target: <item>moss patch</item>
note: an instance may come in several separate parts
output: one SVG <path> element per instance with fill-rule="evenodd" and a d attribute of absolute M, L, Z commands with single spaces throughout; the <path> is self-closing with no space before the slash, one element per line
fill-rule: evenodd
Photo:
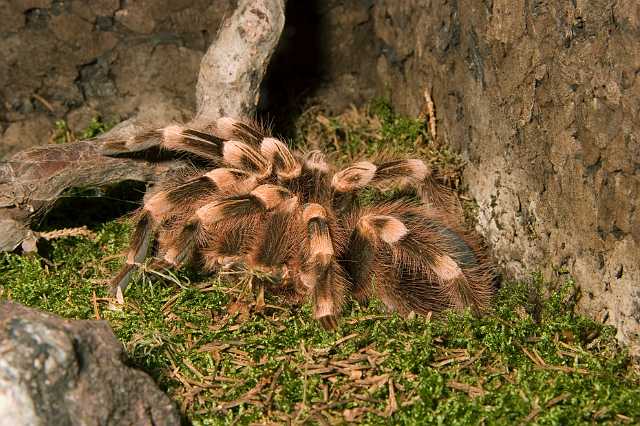
<path fill-rule="evenodd" d="M 57 120 L 55 123 L 55 129 L 49 142 L 59 144 L 73 142 L 80 139 L 89 139 L 97 136 L 102 133 L 103 133 L 112 128 L 116 124 L 112 123 L 105 123 L 101 117 L 93 117 L 88 126 L 84 130 L 77 132 L 70 128 L 68 124 L 65 120 Z"/>
<path fill-rule="evenodd" d="M 384 314 L 378 306 L 350 306 L 338 334 L 324 332 L 311 318 L 309 305 L 291 309 L 276 298 L 267 297 L 266 306 L 256 306 L 254 297 L 243 296 L 243 287 L 221 277 L 199 277 L 196 272 L 180 272 L 171 280 L 158 283 L 150 273 L 136 279 L 126 297 L 126 304 L 116 307 L 108 297 L 104 284 L 122 262 L 114 256 L 126 246 L 129 226 L 113 222 L 97 228 L 97 239 L 69 238 L 53 242 L 49 259 L 5 254 L 0 258 L 1 296 L 69 318 L 103 318 L 109 322 L 126 347 L 132 362 L 152 375 L 195 424 L 221 424 L 232 421 L 335 421 L 352 420 L 385 425 L 390 417 L 397 423 L 477 424 L 482 418 L 488 424 L 516 423 L 529 419 L 539 424 L 571 424 L 604 421 L 615 422 L 640 420 L 640 394 L 638 369 L 616 342 L 614 330 L 573 314 L 573 284 L 569 282 L 542 301 L 540 280 L 507 284 L 499 291 L 493 315 L 480 319 L 452 312 L 445 319 L 431 320 L 420 317 L 407 320 Z"/>

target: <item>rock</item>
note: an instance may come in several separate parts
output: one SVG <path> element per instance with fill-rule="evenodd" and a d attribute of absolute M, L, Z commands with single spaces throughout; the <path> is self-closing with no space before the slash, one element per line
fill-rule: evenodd
<path fill-rule="evenodd" d="M 232 14 L 236 0 L 206 1 L 181 1 L 151 0 L 122 2 L 117 0 L 103 0 L 91 1 L 11 0 L 0 2 L 0 20 L 2 24 L 0 45 L 0 129 L 10 128 L 16 123 L 30 122 L 44 114 L 48 116 L 50 124 L 37 135 L 52 132 L 55 120 L 67 120 L 77 110 L 93 110 L 106 122 L 119 122 L 136 115 L 139 110 L 151 110 L 159 106 L 163 112 L 169 110 L 179 112 L 171 118 L 177 120 L 191 117 L 195 109 L 194 87 L 198 74 L 200 61 L 220 26 L 223 18 Z M 17 139 L 0 138 L 0 158 L 31 146 L 36 135 Z M 35 94 L 50 105 L 33 100 Z M 34 142 L 45 145 L 46 137 Z"/>
<path fill-rule="evenodd" d="M 82 106 L 71 111 L 67 115 L 67 124 L 70 129 L 86 129 L 90 124 L 93 118 L 97 117 L 99 115 L 96 109 L 89 104 L 86 104 Z"/>
<path fill-rule="evenodd" d="M 147 374 L 125 365 L 123 348 L 105 321 L 75 321 L 67 320 L 13 303 L 2 303 L 0 307 L 0 426 L 70 425 L 180 425 L 180 416 L 177 409 L 167 396 L 162 393 Z"/>
<path fill-rule="evenodd" d="M 115 15 L 115 19 L 134 32 L 143 33 L 151 33 L 155 27 L 155 23 L 153 19 L 149 19 L 149 7 L 153 5 L 152 1 L 138 1 L 129 6 L 117 11 Z"/>
<path fill-rule="evenodd" d="M 2 2 L 0 5 L 0 20 L 3 24 L 3 30 L 9 32 L 13 32 L 17 31 L 24 26 L 24 15 L 10 2 Z"/>
<path fill-rule="evenodd" d="M 390 97 L 398 112 L 416 116 L 422 107 L 424 89 L 430 89 L 437 113 L 438 135 L 470 161 L 464 176 L 470 192 L 479 204 L 479 226 L 507 277 L 525 278 L 533 271 L 542 271 L 549 280 L 569 272 L 581 289 L 580 310 L 617 327 L 619 339 L 630 344 L 631 351 L 640 354 L 640 188 L 640 83 L 637 71 L 640 67 L 640 6 L 632 0 L 562 1 L 535 2 L 499 0 L 481 2 L 476 0 L 421 0 L 361 2 L 336 0 L 315 8 L 319 23 L 330 29 L 332 43 L 321 42 L 326 50 L 321 67 L 329 68 L 316 79 L 326 83 L 315 92 L 344 93 L 342 103 L 359 102 L 356 95 L 374 87 L 377 94 Z M 364 3 L 368 3 L 368 18 L 364 23 L 360 14 Z M 333 78 L 345 74 L 358 74 L 355 80 Z M 358 65 L 351 62 L 358 51 Z"/>
<path fill-rule="evenodd" d="M 47 142 L 53 131 L 53 126 L 50 120 L 43 114 L 30 114 L 28 119 L 11 123 L 0 137 L 0 156 L 6 153 L 14 151 L 17 148 L 26 148 L 40 145 Z"/>

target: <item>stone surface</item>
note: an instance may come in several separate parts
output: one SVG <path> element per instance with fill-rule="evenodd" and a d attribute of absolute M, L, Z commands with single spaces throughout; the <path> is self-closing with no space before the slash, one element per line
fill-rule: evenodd
<path fill-rule="evenodd" d="M 160 391 L 149 376 L 126 365 L 122 346 L 105 321 L 69 321 L 13 303 L 2 303 L 0 307 L 0 426 L 75 425 L 180 425 L 180 417 L 177 409 L 167 396 Z"/>
<path fill-rule="evenodd" d="M 0 2 L 0 144 L 0 158 L 36 144 L 46 144 L 55 120 L 66 119 L 73 122 L 73 129 L 80 131 L 87 126 L 93 116 L 100 115 L 105 122 L 119 122 L 142 113 L 155 121 L 190 120 L 195 108 L 195 88 L 200 60 L 217 32 L 224 17 L 232 14 L 236 0 L 196 1 L 143 0 L 137 1 L 100 0 L 92 1 L 9 0 Z"/>
<path fill-rule="evenodd" d="M 37 146 L 47 142 L 51 135 L 52 129 L 50 121 L 46 114 L 41 113 L 37 114 L 32 114 L 26 119 L 10 123 L 4 132 L 0 146 L 0 156 L 18 150 Z"/>
<path fill-rule="evenodd" d="M 526 277 L 533 271 L 543 271 L 548 279 L 569 272 L 581 288 L 581 310 L 618 328 L 619 338 L 631 344 L 632 351 L 640 354 L 640 174 L 640 6 L 633 0 L 562 1 L 496 0 L 385 0 L 370 2 L 336 0 L 316 7 L 324 29 L 331 32 L 323 54 L 326 71 L 319 77 L 325 81 L 314 93 L 341 93 L 341 104 L 360 101 L 359 93 L 372 92 L 390 97 L 395 107 L 404 114 L 417 115 L 424 103 L 423 91 L 429 88 L 436 106 L 440 139 L 462 153 L 469 163 L 464 176 L 470 193 L 479 203 L 479 226 L 506 276 Z"/>

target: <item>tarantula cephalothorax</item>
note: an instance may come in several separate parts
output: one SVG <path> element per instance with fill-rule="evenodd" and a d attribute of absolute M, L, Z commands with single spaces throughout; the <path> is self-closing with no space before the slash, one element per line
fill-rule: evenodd
<path fill-rule="evenodd" d="M 327 329 L 334 329 L 348 295 L 361 302 L 377 296 L 390 309 L 402 314 L 438 312 L 446 308 L 471 308 L 478 313 L 486 310 L 493 292 L 491 268 L 478 243 L 446 212 L 432 205 L 439 197 L 439 191 L 428 166 L 419 159 L 403 159 L 378 163 L 362 161 L 335 173 L 319 150 L 304 154 L 292 153 L 283 142 L 268 136 L 259 127 L 223 117 L 209 128 L 198 130 L 174 125 L 126 139 L 107 141 L 105 147 L 109 154 L 146 150 L 153 143 L 164 149 L 189 154 L 210 161 L 215 167 L 162 186 L 145 197 L 124 268 L 112 282 L 113 291 L 124 290 L 136 266 L 144 261 L 155 237 L 155 255 L 165 264 L 176 266 L 198 258 L 207 270 L 213 270 L 228 262 L 242 262 L 251 270 L 258 270 L 277 275 L 293 297 L 311 295 L 315 318 Z M 407 186 L 416 190 L 422 201 L 394 201 L 359 207 L 354 201 L 358 191 L 371 187 Z"/>

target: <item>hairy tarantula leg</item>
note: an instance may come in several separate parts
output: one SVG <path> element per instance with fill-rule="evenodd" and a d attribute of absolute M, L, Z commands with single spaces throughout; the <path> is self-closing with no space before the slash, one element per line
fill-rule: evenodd
<path fill-rule="evenodd" d="M 154 222 L 151 214 L 147 211 L 143 211 L 133 234 L 125 265 L 117 276 L 110 283 L 111 292 L 115 295 L 118 289 L 124 292 L 137 265 L 145 259 L 149 250 L 151 238 L 154 228 Z"/>
<path fill-rule="evenodd" d="M 384 163 L 377 165 L 367 161 L 358 162 L 349 167 L 340 171 L 333 176 L 332 183 L 334 190 L 340 193 L 354 192 L 363 188 L 369 185 L 374 185 L 386 183 L 390 181 L 399 181 L 403 183 L 412 183 L 417 184 L 422 182 L 431 175 L 430 169 L 422 160 L 414 159 L 397 160 Z"/>
<path fill-rule="evenodd" d="M 300 176 L 303 167 L 296 160 L 291 152 L 285 144 L 277 139 L 269 137 L 262 140 L 260 148 L 261 152 L 270 162 L 273 166 L 275 172 L 280 180 L 285 182 L 296 178 Z"/>
<path fill-rule="evenodd" d="M 304 158 L 303 169 L 308 173 L 315 173 L 319 174 L 328 175 L 329 171 L 329 166 L 326 160 L 325 156 L 321 151 L 317 150 L 312 150 L 307 153 Z"/>
<path fill-rule="evenodd" d="M 189 153 L 199 157 L 214 161 L 218 161 L 221 157 L 224 140 L 216 136 L 197 130 L 178 125 L 170 125 L 161 129 L 153 130 L 148 131 L 126 137 L 115 139 L 105 141 L 102 147 L 102 152 L 106 155 L 114 155 L 144 151 L 155 147 L 172 151 Z"/>
<path fill-rule="evenodd" d="M 394 244 L 405 236 L 409 232 L 402 222 L 389 216 L 365 215 L 359 219 L 351 236 L 345 258 L 349 260 L 345 265 L 352 282 L 352 295 L 360 302 L 366 301 L 371 295 L 372 280 L 376 278 L 380 271 L 378 255 L 380 243 Z"/>
<path fill-rule="evenodd" d="M 244 216 L 270 211 L 287 199 L 292 198 L 291 193 L 284 188 L 275 185 L 265 184 L 257 187 L 248 194 L 244 195 L 231 196 L 206 204 L 198 209 L 178 236 L 165 255 L 164 260 L 170 264 L 179 265 L 190 255 L 202 234 L 203 230 L 223 220 L 238 219 Z M 217 238 L 224 238 L 223 235 Z"/>
<path fill-rule="evenodd" d="M 190 205 L 198 200 L 201 200 L 216 193 L 225 192 L 243 193 L 254 189 L 257 185 L 257 179 L 252 174 L 238 169 L 226 168 L 218 168 L 197 177 L 191 179 L 177 186 L 166 191 L 161 191 L 153 196 L 145 203 L 143 208 L 151 214 L 156 222 L 160 222 L 168 213 L 175 210 L 177 206 L 184 205 Z"/>
<path fill-rule="evenodd" d="M 472 289 L 464 273 L 456 261 L 449 255 L 443 254 L 436 257 L 433 270 L 441 281 L 443 294 L 449 298 L 452 304 L 456 309 L 460 310 L 470 306 L 473 310 L 477 310 L 476 298 Z"/>
<path fill-rule="evenodd" d="M 262 220 L 264 224 L 256 234 L 256 239 L 247 256 L 247 262 L 251 268 L 262 269 L 269 271 L 277 270 L 291 261 L 297 254 L 303 239 L 303 235 L 298 216 L 298 197 L 294 197 L 282 202 Z"/>
<path fill-rule="evenodd" d="M 256 128 L 224 116 L 216 122 L 214 129 L 215 135 L 200 130 L 178 125 L 170 125 L 160 129 L 147 131 L 129 136 L 105 141 L 102 147 L 102 152 L 106 155 L 113 155 L 143 151 L 155 147 L 172 151 L 192 154 L 196 156 L 217 162 L 224 157 L 225 151 L 231 151 L 231 155 L 236 160 L 238 156 L 233 154 L 234 148 L 227 148 L 228 144 L 234 145 L 240 142 L 229 141 L 232 139 L 239 139 L 255 145 L 264 138 L 262 132 Z M 258 153 L 252 148 L 248 166 L 256 166 L 256 162 L 264 168 L 265 158 L 255 158 Z M 239 156 L 247 155 L 246 151 Z"/>
<path fill-rule="evenodd" d="M 298 177 L 286 182 L 287 187 L 291 188 L 296 193 L 304 194 L 304 201 L 311 203 L 326 204 L 331 202 L 332 189 L 330 185 L 329 166 L 325 159 L 324 155 L 318 150 L 308 152 L 301 160 L 302 165 L 300 173 Z"/>
<path fill-rule="evenodd" d="M 266 137 L 266 131 L 259 125 L 254 122 L 252 123 L 247 123 L 236 120 L 230 117 L 221 117 L 216 122 L 214 126 L 214 133 L 227 140 L 240 140 L 253 145 L 257 145 Z"/>
<path fill-rule="evenodd" d="M 474 251 L 480 248 L 472 240 L 466 241 L 464 230 L 460 229 L 454 224 L 448 223 L 446 218 L 430 210 L 428 215 L 424 220 L 424 227 L 420 230 L 419 224 L 411 224 L 410 228 L 417 230 L 412 237 L 413 241 L 409 240 L 404 244 L 413 250 L 416 256 L 426 252 L 432 252 L 434 258 L 428 265 L 438 278 L 443 296 L 449 300 L 453 307 L 460 309 L 470 307 L 475 313 L 481 313 L 487 309 L 493 293 L 493 274 L 487 260 L 481 253 Z M 436 248 L 441 249 L 440 253 L 436 253 Z"/>
<path fill-rule="evenodd" d="M 330 330 L 337 328 L 337 319 L 344 300 L 346 288 L 344 274 L 335 261 L 335 256 L 332 238 L 330 233 L 329 222 L 325 209 L 320 204 L 310 204 L 303 210 L 303 222 L 306 227 L 306 251 L 303 255 L 304 262 L 300 276 L 303 283 L 312 292 L 314 308 L 314 317 L 319 320 L 323 327 Z"/>
<path fill-rule="evenodd" d="M 423 200 L 437 205 L 448 204 L 456 204 L 455 197 L 443 186 L 437 183 L 429 166 L 419 159 L 406 159 L 390 161 L 377 165 L 367 161 L 360 162 L 340 171 L 334 175 L 331 184 L 339 198 L 346 196 L 368 186 L 381 187 L 391 184 L 397 184 L 403 187 L 412 187 L 418 190 L 419 194 Z"/>
<path fill-rule="evenodd" d="M 136 266 L 132 264 L 125 264 L 116 277 L 111 280 L 109 289 L 112 296 L 116 296 L 119 288 L 123 294 L 130 281 L 132 276 L 136 269 Z"/>
<path fill-rule="evenodd" d="M 118 286 L 124 292 L 129 282 L 137 264 L 142 263 L 146 257 L 151 240 L 152 234 L 167 215 L 176 210 L 177 206 L 181 204 L 190 205 L 199 199 L 203 199 L 220 191 L 232 190 L 240 193 L 253 189 L 257 184 L 255 177 L 241 170 L 220 168 L 211 171 L 201 176 L 191 179 L 184 183 L 167 191 L 160 191 L 145 202 L 133 235 L 128 254 L 126 265 L 117 277 L 111 283 L 112 290 L 116 291 Z"/>
<path fill-rule="evenodd" d="M 225 142 L 222 152 L 222 156 L 225 163 L 234 167 L 249 171 L 255 173 L 262 178 L 267 177 L 271 174 L 272 166 L 265 156 L 260 152 L 248 144 L 234 140 Z"/>
<path fill-rule="evenodd" d="M 458 238 L 453 238 L 447 233 L 440 233 L 436 227 L 420 229 L 420 223 L 414 223 L 408 228 L 403 221 L 394 216 L 370 214 L 361 217 L 356 226 L 357 237 L 364 246 L 351 248 L 351 252 L 358 250 L 363 252 L 372 251 L 378 255 L 385 246 L 391 248 L 391 257 L 392 267 L 410 277 L 413 290 L 400 287 L 383 296 L 385 302 L 392 305 L 407 304 L 412 310 L 421 311 L 434 305 L 433 297 L 440 293 L 440 297 L 455 308 L 471 307 L 477 311 L 486 301 L 486 289 L 470 282 L 462 268 L 464 256 L 456 252 L 464 242 Z M 355 274 L 354 283 L 362 287 L 367 286 L 366 277 Z M 435 293 L 430 284 L 433 280 L 439 290 Z M 404 292 L 408 292 L 401 297 L 393 292 Z M 470 248 L 465 245 L 463 252 L 471 252 Z M 354 292 L 362 291 L 362 288 L 355 288 Z M 369 262 L 376 257 L 370 255 Z M 370 272 L 366 267 L 365 272 Z"/>

